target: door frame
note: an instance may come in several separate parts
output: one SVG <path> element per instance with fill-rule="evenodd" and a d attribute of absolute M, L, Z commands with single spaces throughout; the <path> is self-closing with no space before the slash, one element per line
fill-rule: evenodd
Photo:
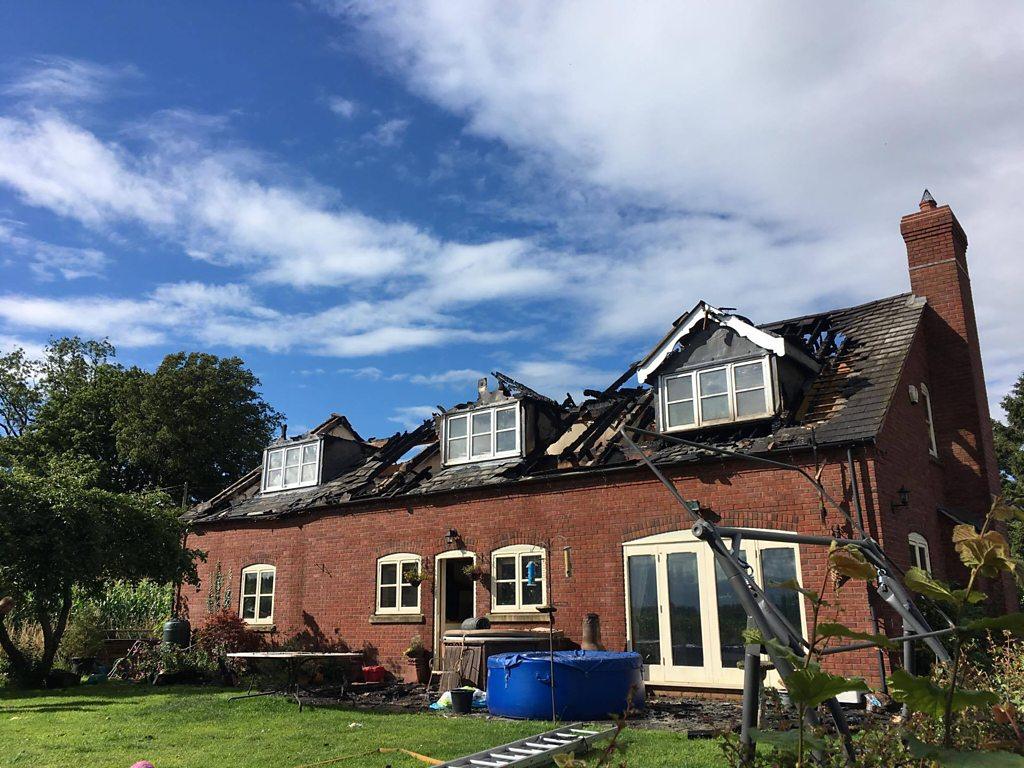
<path fill-rule="evenodd" d="M 449 550 L 436 555 L 434 562 L 434 629 L 433 634 L 435 654 L 440 652 L 441 644 L 441 638 L 443 634 L 443 620 L 445 604 L 445 570 L 443 561 L 451 559 L 472 559 L 474 566 L 477 562 L 477 553 L 467 550 Z M 477 581 L 472 581 L 472 600 L 475 616 L 477 603 Z"/>
<path fill-rule="evenodd" d="M 675 667 L 670 664 L 644 665 L 645 679 L 650 683 L 667 686 L 741 689 L 743 684 L 743 670 L 722 667 L 719 636 L 717 580 L 713 552 L 704 542 L 696 538 L 689 528 L 645 537 L 622 543 L 626 636 L 627 648 L 633 649 L 628 558 L 633 555 L 655 555 L 656 580 L 659 603 L 659 630 L 663 652 L 666 644 L 671 645 L 670 611 L 663 609 L 668 606 L 667 555 L 672 552 L 698 552 L 697 566 L 701 589 L 701 634 L 704 647 L 704 667 Z M 754 570 L 755 580 L 761 587 L 761 549 L 786 548 L 795 551 L 794 563 L 798 582 L 803 583 L 800 546 L 750 540 L 744 540 L 743 547 L 748 552 L 748 562 Z M 806 638 L 807 628 L 806 605 L 803 596 L 798 594 L 802 632 Z M 778 687 L 782 681 L 774 670 L 768 673 L 766 684 Z M 684 680 L 679 677 L 678 670 L 687 670 Z M 767 532 L 771 529 L 754 529 Z"/>

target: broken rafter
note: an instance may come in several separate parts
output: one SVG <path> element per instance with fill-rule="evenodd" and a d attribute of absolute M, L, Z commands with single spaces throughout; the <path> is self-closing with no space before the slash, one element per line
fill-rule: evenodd
<path fill-rule="evenodd" d="M 492 371 L 491 375 L 513 396 L 525 396 L 546 402 L 557 407 L 559 404 L 552 399 L 539 393 L 526 385 L 498 371 Z"/>

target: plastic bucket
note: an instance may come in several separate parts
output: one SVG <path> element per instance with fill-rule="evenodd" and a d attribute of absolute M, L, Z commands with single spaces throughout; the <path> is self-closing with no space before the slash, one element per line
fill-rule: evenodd
<path fill-rule="evenodd" d="M 450 690 L 453 713 L 459 714 L 468 714 L 471 710 L 473 699 L 474 689 L 459 688 Z"/>

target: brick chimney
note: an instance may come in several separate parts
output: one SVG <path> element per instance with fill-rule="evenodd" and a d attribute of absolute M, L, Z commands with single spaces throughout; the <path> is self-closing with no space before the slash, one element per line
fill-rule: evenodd
<path fill-rule="evenodd" d="M 967 258 L 967 236 L 948 205 L 939 206 L 926 189 L 919 204 L 920 211 L 903 217 L 900 227 L 907 251 L 912 292 L 927 299 L 926 325 L 931 389 L 934 403 L 936 432 L 940 443 L 940 456 L 949 479 L 947 493 L 950 503 L 973 512 L 984 512 L 990 494 L 998 493 L 999 483 Z"/>

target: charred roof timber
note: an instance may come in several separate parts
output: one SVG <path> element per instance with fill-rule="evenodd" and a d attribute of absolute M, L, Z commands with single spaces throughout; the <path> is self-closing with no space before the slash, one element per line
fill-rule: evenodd
<path fill-rule="evenodd" d="M 924 298 L 903 294 L 857 306 L 756 326 L 732 312 L 702 303 L 678 321 L 648 357 L 632 365 L 606 388 L 585 390 L 585 401 L 559 403 L 499 371 L 493 374 L 499 386 L 493 392 L 482 379 L 475 400 L 443 410 L 413 430 L 396 434 L 384 441 L 362 439 L 344 416 L 335 414 L 300 439 L 323 439 L 325 459 L 335 457 L 316 486 L 268 493 L 261 492 L 261 469 L 257 468 L 207 502 L 190 510 L 186 517 L 198 523 L 265 519 L 324 510 L 344 511 L 346 507 L 383 498 L 429 496 L 469 488 L 515 484 L 565 474 L 612 472 L 636 467 L 640 460 L 622 441 L 619 431 L 623 425 L 657 432 L 654 390 L 648 383 L 628 388 L 625 384 L 663 350 L 666 359 L 687 333 L 674 338 L 688 321 L 694 328 L 716 323 L 794 359 L 806 373 L 795 404 L 788 404 L 768 419 L 696 429 L 691 440 L 764 455 L 834 445 L 848 445 L 872 441 L 879 430 L 925 307 Z M 444 464 L 439 436 L 444 416 L 504 402 L 521 404 L 523 445 L 517 455 L 451 466 Z M 642 447 L 657 466 L 721 459 L 685 444 L 652 436 Z"/>

